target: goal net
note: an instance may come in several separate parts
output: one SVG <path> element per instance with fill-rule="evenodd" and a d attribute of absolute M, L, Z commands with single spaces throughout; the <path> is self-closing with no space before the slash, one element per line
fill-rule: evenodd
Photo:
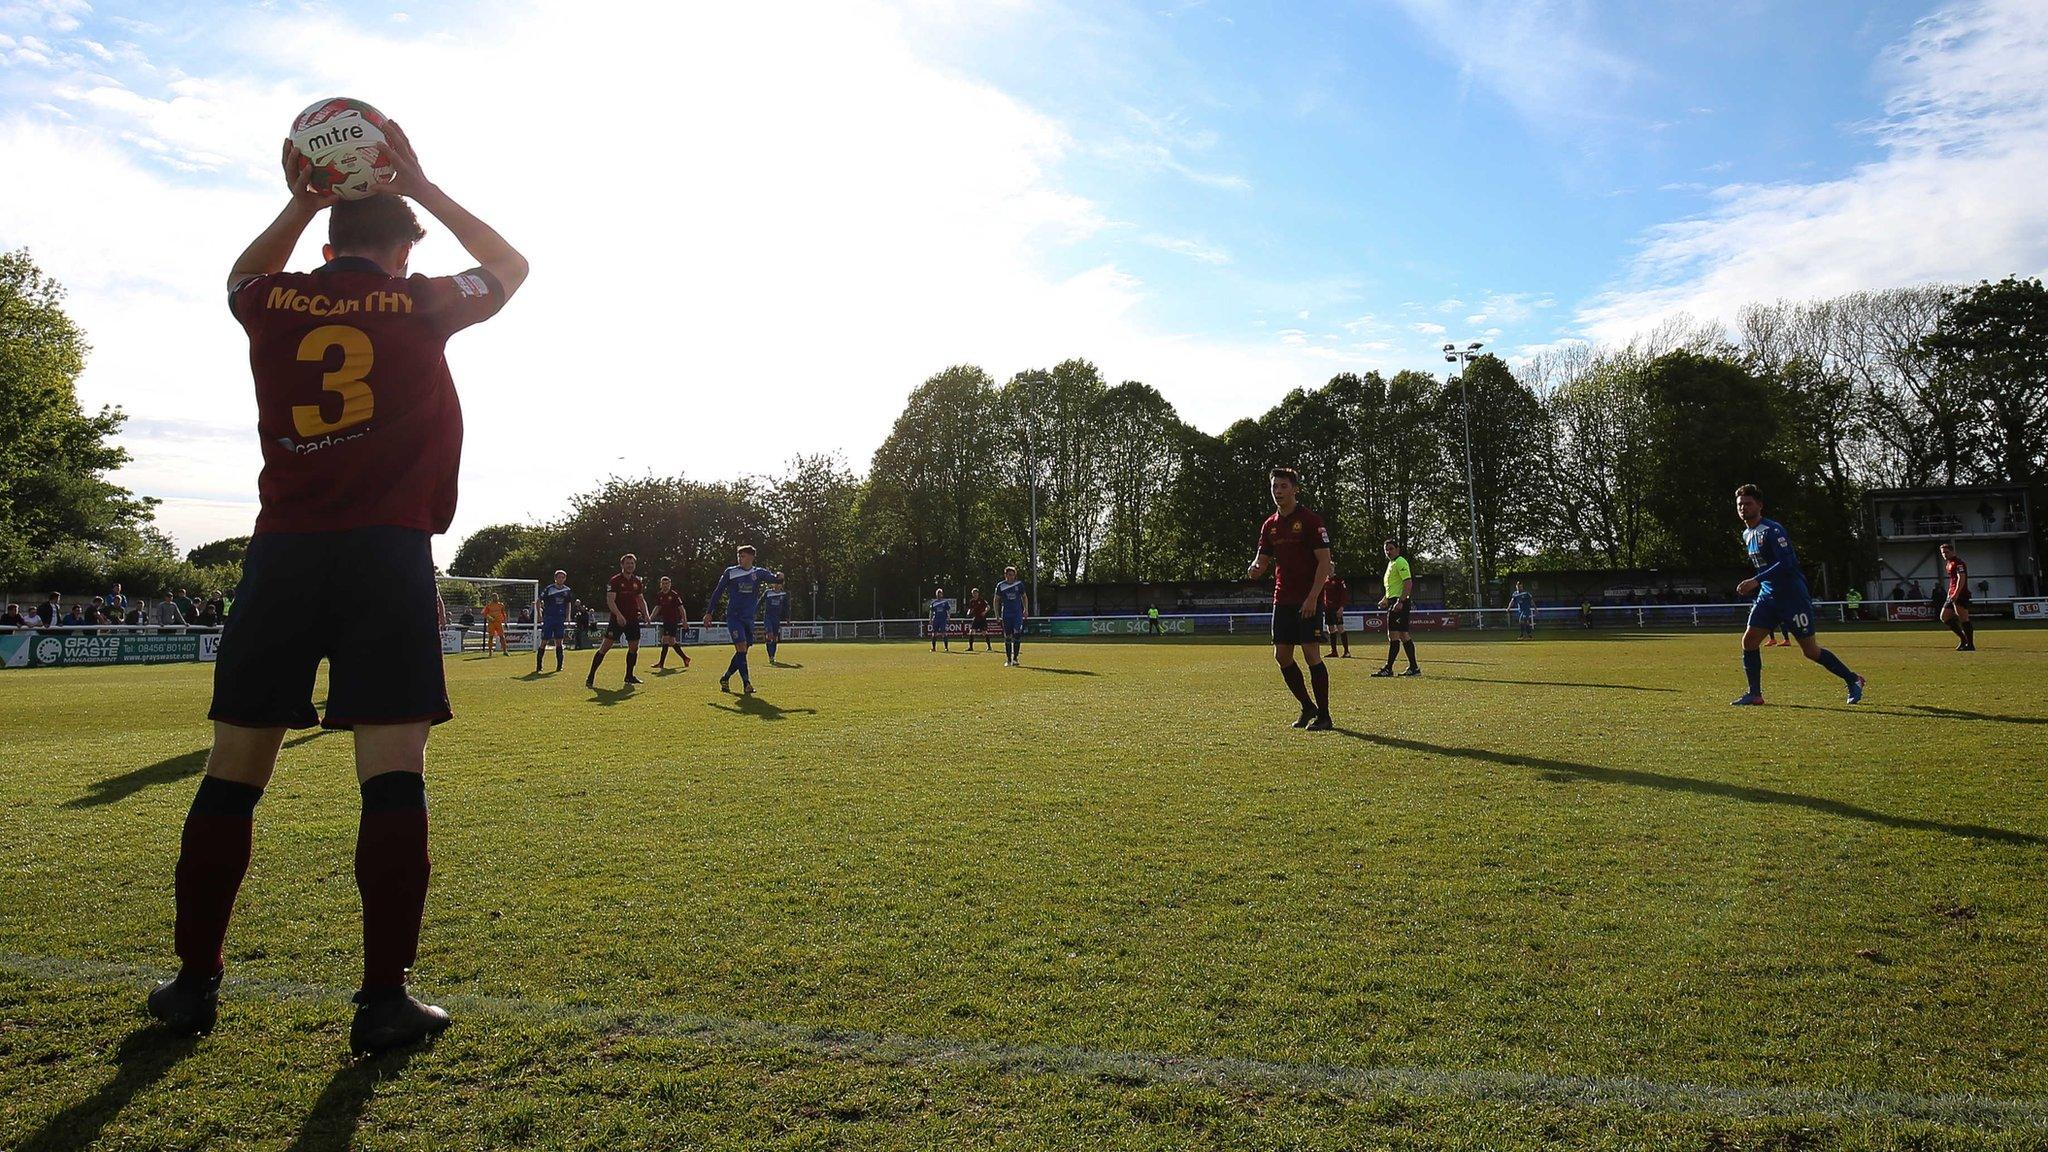
<path fill-rule="evenodd" d="M 494 619 L 502 620 L 502 649 L 509 651 L 533 651 L 540 611 L 538 581 L 449 575 L 437 578 L 437 586 L 447 615 L 442 629 L 444 653 L 496 651 L 501 647 L 498 633 L 492 626 Z"/>

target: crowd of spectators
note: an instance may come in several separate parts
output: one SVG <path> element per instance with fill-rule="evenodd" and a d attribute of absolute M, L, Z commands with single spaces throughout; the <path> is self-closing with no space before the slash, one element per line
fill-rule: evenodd
<path fill-rule="evenodd" d="M 0 628 L 28 628 L 47 630 L 133 626 L 178 627 L 215 627 L 224 623 L 233 599 L 217 590 L 195 599 L 183 588 L 152 603 L 147 597 L 129 597 L 121 584 L 116 583 L 109 594 L 65 603 L 61 595 L 54 592 L 24 614 L 19 603 L 8 603 L 0 617 Z"/>

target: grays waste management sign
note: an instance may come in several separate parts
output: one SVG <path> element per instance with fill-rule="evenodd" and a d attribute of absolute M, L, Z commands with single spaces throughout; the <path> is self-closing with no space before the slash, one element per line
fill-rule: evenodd
<path fill-rule="evenodd" d="M 0 636 L 0 667 L 42 667 L 213 661 L 217 655 L 219 639 L 218 633 L 175 635 L 83 635 L 14 633 Z"/>

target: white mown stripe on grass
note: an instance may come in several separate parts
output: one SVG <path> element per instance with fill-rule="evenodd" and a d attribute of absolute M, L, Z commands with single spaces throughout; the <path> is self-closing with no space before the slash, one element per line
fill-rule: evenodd
<path fill-rule="evenodd" d="M 1324 1092 L 1359 1099 L 1387 1096 L 1450 1097 L 1490 1102 L 1619 1108 L 1648 1112 L 1717 1114 L 1748 1118 L 1801 1116 L 1930 1122 L 1992 1130 L 2048 1128 L 2048 1098 L 2004 1099 L 1973 1095 L 1728 1086 L 1619 1077 L 1569 1076 L 1501 1070 L 1346 1066 L 948 1039 L 712 1016 L 623 1009 L 608 1005 L 452 993 L 431 998 L 458 1015 L 575 1022 L 592 1030 L 680 1038 L 730 1049 L 794 1051 L 829 1059 L 879 1065 L 956 1064 L 1007 1072 L 1070 1075 L 1121 1083 L 1183 1083 L 1272 1092 Z M 0 971 L 43 980 L 146 986 L 170 974 L 147 966 L 0 952 Z M 354 988 L 284 980 L 229 977 L 223 993 L 345 1004 Z"/>

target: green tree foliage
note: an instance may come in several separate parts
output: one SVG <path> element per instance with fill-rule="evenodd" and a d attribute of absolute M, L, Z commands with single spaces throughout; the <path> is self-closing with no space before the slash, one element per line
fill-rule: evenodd
<path fill-rule="evenodd" d="M 1777 440 L 1782 422 L 1777 390 L 1730 359 L 1682 350 L 1667 353 L 1644 365 L 1640 373 L 1649 419 L 1647 512 L 1658 521 L 1670 550 L 1664 562 L 1695 568 L 1726 567 L 1735 549 L 1734 489 L 1742 483 L 1755 483 L 1764 491 L 1773 518 L 1788 520 L 1795 533 L 1801 528 L 1788 468 L 1767 449 Z"/>
<path fill-rule="evenodd" d="M 915 587 L 931 581 L 952 586 L 986 568 L 997 534 L 998 522 L 993 500 L 1000 473 L 995 455 L 993 425 L 998 406 L 993 380 L 979 368 L 962 364 L 934 375 L 912 392 L 904 410 L 872 459 L 867 492 L 858 504 L 860 536 L 889 567 L 883 575 L 898 593 L 910 592 L 908 603 L 916 603 Z"/>
<path fill-rule="evenodd" d="M 89 349 L 83 334 L 62 310 L 63 288 L 42 273 L 25 250 L 0 254 L 0 585 L 22 581 L 37 557 L 63 542 L 97 542 L 149 522 L 154 500 L 139 498 L 104 477 L 127 460 L 127 453 L 112 441 L 126 418 L 115 408 L 88 415 L 79 404 L 75 386 Z"/>
<path fill-rule="evenodd" d="M 774 546 L 775 564 L 784 575 L 795 615 L 827 615 L 818 601 L 831 605 L 841 593 L 851 596 L 858 563 L 852 529 L 861 486 L 859 479 L 837 455 L 798 456 L 792 459 L 783 475 L 770 482 L 764 493 L 768 543 Z"/>
<path fill-rule="evenodd" d="M 214 566 L 226 564 L 238 565 L 244 562 L 251 537 L 241 536 L 215 541 L 193 549 L 188 554 L 187 559 L 193 564 L 203 566 Z"/>
<path fill-rule="evenodd" d="M 451 560 L 449 571 L 462 576 L 514 576 L 518 574 L 499 571 L 500 563 L 518 548 L 534 541 L 540 530 L 530 526 L 515 524 L 497 524 L 481 528 L 464 539 Z"/>
<path fill-rule="evenodd" d="M 1465 433 L 1469 407 L 1471 489 L 1477 501 L 1462 500 L 1456 491 L 1440 499 L 1442 521 L 1462 574 L 1472 571 L 1470 510 L 1476 502 L 1480 577 L 1490 588 L 1503 560 L 1537 551 L 1556 502 L 1549 488 L 1550 471 L 1544 451 L 1547 428 L 1544 407 L 1530 387 L 1516 378 L 1505 362 L 1489 353 L 1467 364 L 1458 385 L 1438 391 L 1430 424 L 1437 432 L 1441 475 L 1452 477 L 1454 489 L 1464 477 L 1467 461 Z M 1446 580 L 1447 587 L 1463 588 L 1465 580 Z"/>
<path fill-rule="evenodd" d="M 1182 461 L 1182 450 L 1191 433 L 1170 404 L 1155 389 L 1133 380 L 1106 390 L 1097 403 L 1096 423 L 1100 444 L 1098 463 L 1107 514 L 1104 537 L 1089 570 L 1099 579 L 1117 581 L 1167 580 L 1178 575 L 1177 566 L 1170 565 L 1174 543 L 1165 509 Z"/>

